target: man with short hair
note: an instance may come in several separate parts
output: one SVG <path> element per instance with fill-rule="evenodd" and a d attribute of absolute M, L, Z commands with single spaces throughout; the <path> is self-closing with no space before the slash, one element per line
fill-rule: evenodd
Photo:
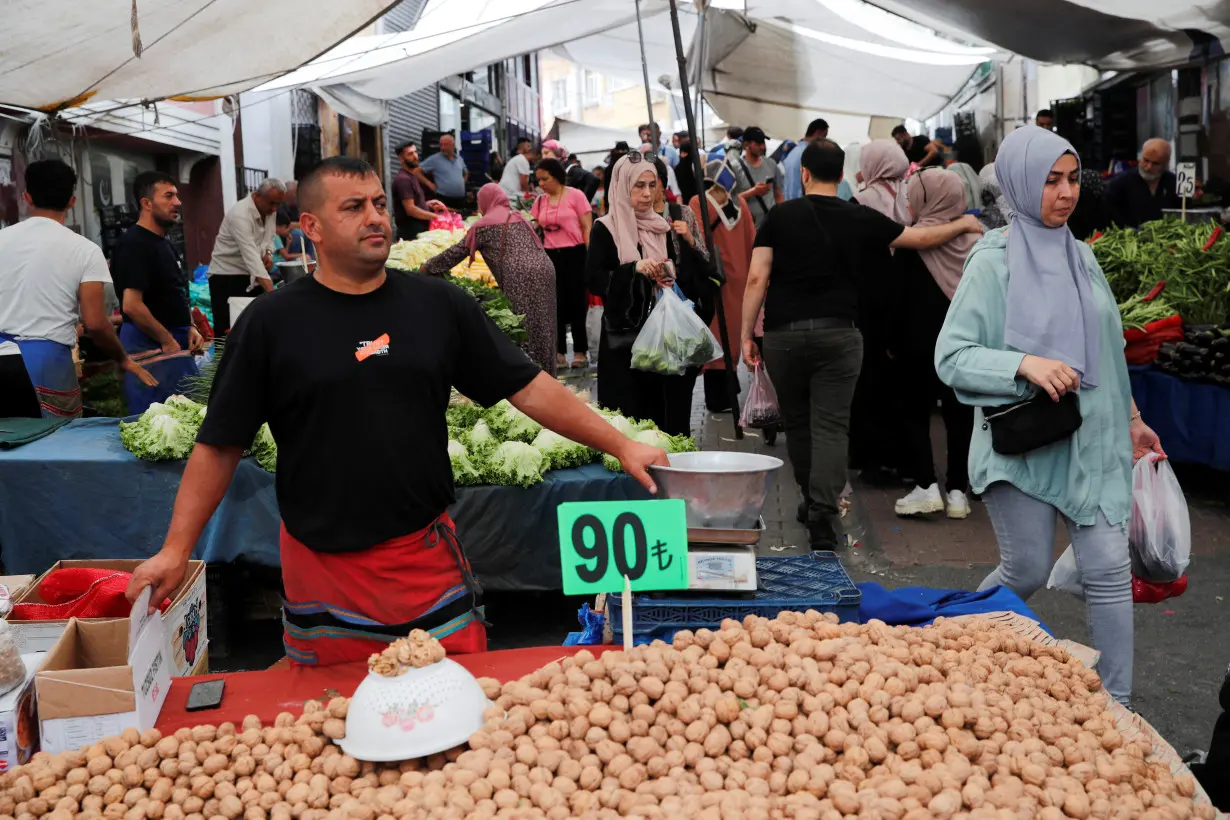
<path fill-rule="evenodd" d="M 885 247 L 919 249 L 934 248 L 965 232 L 982 232 L 976 217 L 965 215 L 946 225 L 907 228 L 871 208 L 837 198 L 845 160 L 844 150 L 825 138 L 808 143 L 801 158 L 805 197 L 773 207 L 757 235 L 742 310 L 742 349 L 745 362 L 753 367 L 762 356 L 751 335 L 761 308 L 765 303 L 763 353 L 783 412 L 789 453 L 796 480 L 805 499 L 798 516 L 808 525 L 812 549 L 833 550 L 837 545 L 838 497 L 846 482 L 850 408 L 862 361 L 862 337 L 857 326 L 859 289 L 867 261 Z"/>
<path fill-rule="evenodd" d="M 737 126 L 728 126 L 726 133 L 726 140 L 713 148 L 707 154 L 706 161 L 711 161 L 725 157 L 728 149 L 738 149 L 744 138 L 744 128 Z"/>
<path fill-rule="evenodd" d="M 276 178 L 266 178 L 254 192 L 241 200 L 226 213 L 219 229 L 209 264 L 208 276 L 215 335 L 224 336 L 231 326 L 229 298 L 249 296 L 252 290 L 259 288 L 259 292 L 272 291 L 273 284 L 270 272 L 273 265 L 273 239 L 276 227 L 275 212 L 283 203 L 286 191 L 286 184 Z"/>
<path fill-rule="evenodd" d="M 125 353 L 105 309 L 105 286 L 112 281 L 101 248 L 65 226 L 67 212 L 75 204 L 76 172 L 60 158 L 31 162 L 26 169 L 24 199 L 29 209 L 26 220 L 0 230 L 0 418 L 75 418 L 82 414 L 82 398 L 72 352 L 77 342 L 78 312 L 89 338 L 124 370 L 152 386 L 157 381 Z"/>
<path fill-rule="evenodd" d="M 419 177 L 420 162 L 417 144 L 408 140 L 396 149 L 400 166 L 392 184 L 394 221 L 398 240 L 411 241 L 428 228 L 437 211 L 444 206 L 437 201 L 428 201 Z"/>
<path fill-rule="evenodd" d="M 517 140 L 515 147 L 515 153 L 505 165 L 501 178 L 500 184 L 509 198 L 514 207 L 518 207 L 530 192 L 530 176 L 531 172 L 530 155 L 532 151 L 532 142 L 528 138 L 522 137 Z"/>
<path fill-rule="evenodd" d="M 204 340 L 192 323 L 188 284 L 177 255 L 166 236 L 167 232 L 180 221 L 182 207 L 174 178 L 161 171 L 139 173 L 134 183 L 134 194 L 140 208 L 139 220 L 121 238 L 112 252 L 111 270 L 124 319 L 119 338 L 129 354 L 158 378 L 158 386 L 149 387 L 130 374 L 125 377 L 124 390 L 130 415 L 142 413 L 154 402 L 161 402 L 181 391 L 181 381 L 198 373 L 194 355 L 204 349 Z"/>
<path fill-rule="evenodd" d="M 460 211 L 466 208 L 466 186 L 468 171 L 465 161 L 457 152 L 456 140 L 453 134 L 447 133 L 440 136 L 440 150 L 421 162 L 415 173 L 426 192 L 433 195 L 448 208 Z"/>
<path fill-rule="evenodd" d="M 779 170 L 777 164 L 767 156 L 766 136 L 761 128 L 752 126 L 743 131 L 743 157 L 732 155 L 728 162 L 736 178 L 735 195 L 744 194 L 756 226 L 761 226 L 773 206 L 783 200 Z"/>
<path fill-rule="evenodd" d="M 1037 112 L 1035 119 L 1035 125 L 1048 130 L 1054 130 L 1054 113 L 1049 109 L 1042 109 Z"/>
<path fill-rule="evenodd" d="M 134 600 L 149 585 L 155 603 L 179 586 L 201 532 L 224 495 L 239 461 L 264 422 L 278 445 L 277 501 L 283 522 L 280 544 L 285 595 L 284 644 L 292 663 L 318 665 L 361 661 L 417 627 L 431 632 L 452 653 L 486 650 L 481 594 L 446 509 L 455 501 L 445 416 L 452 387 L 487 407 L 502 399 L 564 437 L 617 456 L 626 471 L 654 493 L 647 467 L 668 464 L 664 451 L 627 438 L 528 360 L 464 290 L 432 277 L 385 269 L 392 237 L 387 202 L 379 177 L 363 159 L 336 157 L 322 161 L 300 181 L 301 225 L 319 253 L 317 274 L 255 301 L 234 329 L 214 382 L 209 408 L 182 480 L 162 551 L 136 569 L 127 594 Z"/>
<path fill-rule="evenodd" d="M 1121 228 L 1135 228 L 1145 223 L 1163 218 L 1163 209 L 1179 208 L 1181 203 L 1177 193 L 1177 177 L 1169 168 L 1172 150 L 1169 142 L 1154 137 L 1143 144 L 1137 169 L 1121 172 L 1106 184 L 1104 196 L 1111 222 Z"/>
<path fill-rule="evenodd" d="M 898 125 L 892 130 L 891 135 L 902 148 L 910 162 L 921 167 L 926 167 L 937 164 L 941 158 L 939 145 L 925 135 L 911 136 L 904 125 Z"/>
<path fill-rule="evenodd" d="M 597 176 L 585 169 L 577 155 L 571 153 L 565 161 L 567 186 L 576 188 L 585 194 L 587 201 L 591 201 L 597 192 L 600 182 Z"/>
<path fill-rule="evenodd" d="M 818 118 L 809 123 L 805 134 L 798 144 L 787 156 L 783 162 L 783 178 L 781 186 L 784 200 L 791 200 L 800 198 L 804 195 L 801 174 L 801 161 L 802 155 L 807 145 L 816 140 L 827 139 L 829 128 L 827 121 L 822 118 Z"/>

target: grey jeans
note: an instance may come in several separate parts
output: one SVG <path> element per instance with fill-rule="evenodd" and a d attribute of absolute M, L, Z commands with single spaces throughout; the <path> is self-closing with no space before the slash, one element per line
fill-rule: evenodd
<path fill-rule="evenodd" d="M 839 495 L 847 481 L 848 442 L 851 404 L 862 364 L 863 346 L 861 333 L 852 327 L 808 330 L 770 330 L 765 333 L 762 353 L 783 413 L 787 448 L 796 480 L 808 504 L 808 524 L 813 548 L 833 549 L 838 545 L 834 521 L 838 514 Z"/>
<path fill-rule="evenodd" d="M 1128 537 L 1123 527 L 1111 525 L 1100 512 L 1093 526 L 1079 526 L 1064 518 L 1084 588 L 1088 623 L 1094 646 L 1102 654 L 1096 668 L 1108 692 L 1125 706 L 1130 702 L 1133 668 L 1133 600 Z M 1054 561 L 1054 540 L 1057 517 L 1061 515 L 1053 507 L 1026 494 L 1010 484 L 999 482 L 992 485 L 983 496 L 996 534 L 1000 555 L 1000 565 L 980 584 L 979 591 L 1002 584 L 1025 600 L 1046 584 Z"/>

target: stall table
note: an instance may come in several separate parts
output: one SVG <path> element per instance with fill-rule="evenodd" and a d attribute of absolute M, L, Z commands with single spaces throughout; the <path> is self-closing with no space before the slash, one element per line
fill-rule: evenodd
<path fill-rule="evenodd" d="M 164 734 L 203 723 L 217 724 L 229 721 L 239 725 L 247 715 L 255 714 L 267 725 L 271 725 L 280 712 L 300 714 L 305 701 L 352 695 L 369 670 L 365 662 L 313 668 L 280 666 L 261 671 L 197 676 L 174 679 L 156 726 Z M 589 647 L 548 646 L 449 656 L 477 677 L 492 677 L 504 682 L 522 677 L 551 662 L 569 657 L 586 648 L 596 655 L 617 647 L 609 645 Z M 224 678 L 226 683 L 221 706 L 217 710 L 186 712 L 187 697 L 193 684 Z"/>
<path fill-rule="evenodd" d="M 1147 366 L 1129 368 L 1133 396 L 1144 419 L 1158 435 L 1169 457 L 1175 461 L 1201 464 L 1225 471 L 1230 471 L 1230 389 L 1218 385 L 1180 379 Z"/>
<path fill-rule="evenodd" d="M 0 454 L 0 558 L 9 573 L 39 573 L 59 559 L 143 558 L 153 554 L 162 546 L 185 461 L 154 463 L 135 458 L 120 443 L 117 419 L 85 419 L 72 422 L 45 438 Z M 632 478 L 597 465 L 549 472 L 542 483 L 528 489 L 498 486 L 460 487 L 451 512 L 476 573 L 487 590 L 560 589 L 556 509 L 560 502 L 641 499 L 649 496 Z M 245 458 L 239 465 L 230 488 L 194 550 L 194 556 L 210 563 L 242 560 L 266 566 L 280 567 L 278 540 L 280 522 L 272 475 Z"/>

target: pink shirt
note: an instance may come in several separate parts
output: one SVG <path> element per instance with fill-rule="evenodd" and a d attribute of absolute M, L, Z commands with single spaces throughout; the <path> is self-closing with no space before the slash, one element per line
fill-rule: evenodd
<path fill-rule="evenodd" d="M 532 214 L 534 218 L 543 229 L 544 247 L 548 249 L 565 248 L 584 244 L 581 219 L 585 215 L 593 213 L 590 204 L 582 191 L 576 188 L 568 187 L 558 205 L 550 204 L 546 195 L 538 196 L 532 207 Z"/>

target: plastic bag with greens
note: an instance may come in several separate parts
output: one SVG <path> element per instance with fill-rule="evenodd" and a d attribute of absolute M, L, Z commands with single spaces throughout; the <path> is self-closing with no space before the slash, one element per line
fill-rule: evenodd
<path fill-rule="evenodd" d="M 699 367 L 721 356 L 722 350 L 712 333 L 691 308 L 691 304 L 680 298 L 673 288 L 660 290 L 658 300 L 632 346 L 631 363 L 633 369 L 665 375 L 681 375 L 688 367 Z"/>

